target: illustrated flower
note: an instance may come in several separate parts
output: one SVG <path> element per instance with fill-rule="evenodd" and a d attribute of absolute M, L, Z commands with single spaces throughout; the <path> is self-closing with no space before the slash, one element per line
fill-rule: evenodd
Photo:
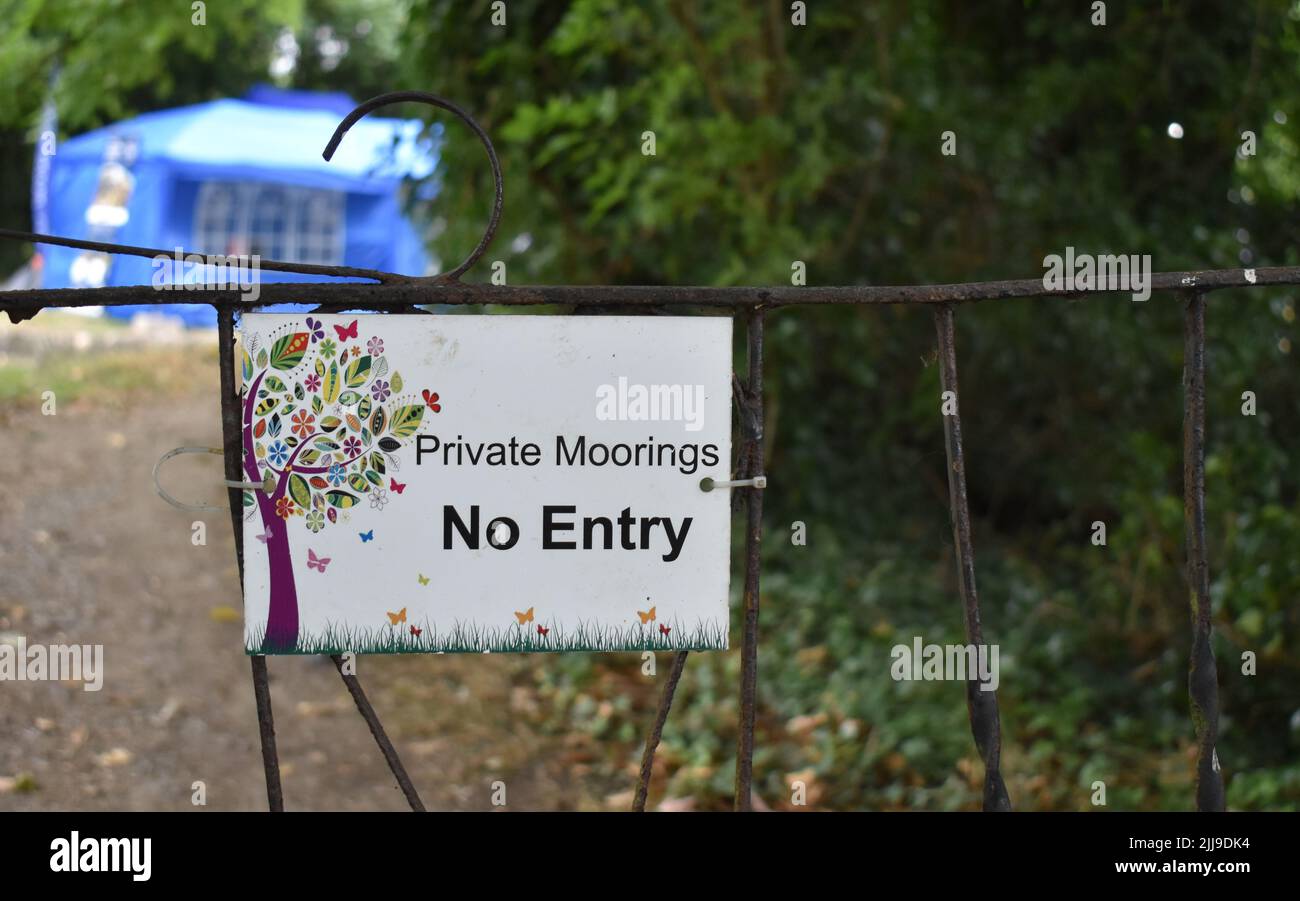
<path fill-rule="evenodd" d="M 298 512 L 293 501 L 286 497 L 280 497 L 276 503 L 276 514 L 286 520 L 291 516 Z"/>
<path fill-rule="evenodd" d="M 377 402 L 382 402 L 388 398 L 391 394 L 389 382 L 382 379 L 378 379 L 371 385 L 371 392 Z"/>
<path fill-rule="evenodd" d="M 304 384 L 305 389 L 310 392 L 316 392 L 321 387 L 321 379 L 316 374 L 311 374 L 305 379 Z"/>
<path fill-rule="evenodd" d="M 316 509 L 306 515 L 306 527 L 313 533 L 321 531 L 325 525 L 325 515 Z"/>
<path fill-rule="evenodd" d="M 273 465 L 278 466 L 282 465 L 289 456 L 289 450 L 283 442 L 277 440 L 271 444 L 268 450 L 268 458 Z"/>
<path fill-rule="evenodd" d="M 315 421 L 315 417 L 305 410 L 300 410 L 293 415 L 292 420 L 293 424 L 292 431 L 305 439 L 312 433 Z"/>
<path fill-rule="evenodd" d="M 321 340 L 324 336 L 323 323 L 310 317 L 306 317 L 306 326 L 311 338 L 311 343 L 315 343 Z"/>
<path fill-rule="evenodd" d="M 351 436 L 343 442 L 342 449 L 347 457 L 354 457 L 360 450 L 362 445 L 360 440 L 354 436 Z"/>
<path fill-rule="evenodd" d="M 371 338 L 367 344 L 367 349 L 370 354 L 376 356 L 383 353 L 384 347 L 382 339 L 376 336 Z"/>
<path fill-rule="evenodd" d="M 360 347 L 355 346 L 351 348 L 351 355 L 355 358 L 360 356 L 361 351 Z"/>
<path fill-rule="evenodd" d="M 321 341 L 318 349 L 321 357 L 325 359 L 332 359 L 335 355 L 338 349 L 336 344 L 333 339 L 326 338 L 325 340 Z"/>
<path fill-rule="evenodd" d="M 345 467 L 338 463 L 330 464 L 327 476 L 327 479 L 331 485 L 338 486 L 342 484 L 346 477 L 346 471 Z"/>
<path fill-rule="evenodd" d="M 389 501 L 387 492 L 380 488 L 376 487 L 370 493 L 369 497 L 370 501 L 370 505 L 372 509 L 381 510 Z"/>

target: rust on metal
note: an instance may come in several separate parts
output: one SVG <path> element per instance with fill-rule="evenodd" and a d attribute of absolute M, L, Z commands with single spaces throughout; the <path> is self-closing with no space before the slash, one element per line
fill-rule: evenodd
<path fill-rule="evenodd" d="M 663 689 L 657 710 L 656 717 L 644 749 L 637 787 L 632 808 L 634 812 L 644 812 L 652 773 L 654 757 L 661 738 L 663 729 L 670 711 L 676 689 L 684 668 L 689 652 L 681 651 L 674 655 L 673 665 Z"/>
<path fill-rule="evenodd" d="M 978 647 L 984 644 L 975 576 L 974 555 L 966 485 L 964 448 L 962 442 L 957 368 L 954 333 L 954 309 L 946 304 L 935 311 L 942 391 L 951 391 L 955 402 L 954 413 L 943 416 L 951 516 L 966 636 L 969 644 Z M 969 719 L 977 749 L 985 765 L 983 809 L 987 811 L 1006 811 L 1011 809 L 1011 803 L 1000 771 L 1000 724 L 996 691 L 983 691 L 977 677 L 966 680 L 966 695 Z"/>
<path fill-rule="evenodd" d="M 747 515 L 741 658 L 740 714 L 734 806 L 736 811 L 749 811 L 752 806 L 752 777 L 757 686 L 758 626 L 759 618 L 763 491 L 756 488 L 746 488 Z M 764 312 L 760 306 L 749 309 L 747 317 L 748 359 L 748 378 L 744 388 L 744 417 L 747 462 L 744 479 L 764 475 L 763 446 L 763 344 Z"/>
<path fill-rule="evenodd" d="M 224 470 L 227 480 L 241 481 L 241 430 L 235 384 L 233 310 L 218 309 L 218 333 Z M 266 659 L 260 654 L 250 658 L 269 811 L 283 812 L 283 798 Z M 244 563 L 243 546 L 242 489 L 229 488 L 228 493 L 242 598 Z"/>
<path fill-rule="evenodd" d="M 1197 741 L 1196 790 L 1196 809 L 1204 811 L 1221 811 L 1225 809 L 1225 797 L 1216 746 L 1219 714 L 1217 671 L 1212 644 L 1212 608 L 1209 585 L 1205 530 L 1206 337 L 1205 332 L 1205 299 L 1201 291 L 1191 291 L 1186 298 L 1183 387 L 1184 391 L 1184 515 L 1186 550 L 1186 574 L 1189 587 L 1193 640 L 1190 654 L 1188 683 L 1191 712 Z"/>
<path fill-rule="evenodd" d="M 271 304 L 303 302 L 305 296 L 334 310 L 364 309 L 382 312 L 405 310 L 418 305 L 467 305 L 609 307 L 653 308 L 684 307 L 747 309 L 825 305 L 937 305 L 1035 297 L 1076 300 L 1101 291 L 1065 292 L 1045 289 L 1041 278 L 945 285 L 796 287 L 630 286 L 519 286 L 464 283 L 450 278 L 454 271 L 428 280 L 351 268 L 262 261 L 262 268 L 334 276 L 358 275 L 383 280 L 379 283 L 262 283 L 255 301 L 241 296 L 238 288 L 187 286 L 179 302 L 252 310 Z M 32 289 L 0 293 L 0 311 L 8 312 L 13 322 L 30 318 L 45 307 L 114 306 L 178 302 L 172 291 L 163 299 L 150 285 L 78 289 Z M 1191 283 L 1201 292 L 1234 288 L 1300 285 L 1300 267 L 1257 268 L 1251 282 L 1240 269 L 1161 273 L 1152 275 L 1153 292 L 1183 291 Z M 0 229 L 0 237 L 148 256 L 173 253 Z"/>
<path fill-rule="evenodd" d="M 357 676 L 346 672 L 342 655 L 331 655 L 332 660 L 349 692 L 352 696 L 361 715 L 367 724 L 389 767 L 412 810 L 416 812 L 425 812 L 425 808 L 378 716 L 366 695 Z"/>

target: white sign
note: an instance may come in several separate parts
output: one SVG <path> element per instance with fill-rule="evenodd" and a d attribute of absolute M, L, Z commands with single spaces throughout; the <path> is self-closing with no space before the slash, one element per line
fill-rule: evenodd
<path fill-rule="evenodd" d="M 244 477 L 270 490 L 245 491 L 245 628 L 248 653 L 346 653 L 723 649 L 728 645 L 730 491 L 701 491 L 702 478 L 730 478 L 732 320 L 728 317 L 634 317 L 249 314 L 242 323 Z"/>

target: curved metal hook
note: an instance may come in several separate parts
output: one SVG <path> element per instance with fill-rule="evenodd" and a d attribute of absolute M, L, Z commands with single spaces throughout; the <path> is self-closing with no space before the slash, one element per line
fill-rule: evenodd
<path fill-rule="evenodd" d="M 364 102 L 351 111 L 339 124 L 322 154 L 326 161 L 330 160 L 345 134 L 358 121 L 368 113 L 381 107 L 400 102 L 420 102 L 451 112 L 469 126 L 478 137 L 485 148 L 492 168 L 495 191 L 495 197 L 489 223 L 478 245 L 464 261 L 454 269 L 430 278 L 440 281 L 455 281 L 479 259 L 493 240 L 498 226 L 503 206 L 503 180 L 499 161 L 492 143 L 485 131 L 474 118 L 457 105 L 436 95 L 420 91 L 397 91 L 379 95 Z"/>
<path fill-rule="evenodd" d="M 221 448 L 205 447 L 179 447 L 166 452 L 155 464 L 152 473 L 155 488 L 160 497 L 175 508 L 185 511 L 203 511 L 222 512 L 228 510 L 228 506 L 220 506 L 203 503 L 189 504 L 178 500 L 165 490 L 160 483 L 160 472 L 164 463 L 176 456 L 187 454 L 207 454 L 223 456 L 225 451 Z M 273 477 L 269 472 L 263 483 L 225 480 L 220 483 L 227 487 L 244 489 L 259 490 L 269 494 L 273 494 L 275 486 Z"/>

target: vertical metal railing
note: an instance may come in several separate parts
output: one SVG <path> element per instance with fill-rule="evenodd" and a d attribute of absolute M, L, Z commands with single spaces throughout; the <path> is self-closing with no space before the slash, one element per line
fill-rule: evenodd
<path fill-rule="evenodd" d="M 218 333 L 224 470 L 227 481 L 242 482 L 242 427 L 239 416 L 240 395 L 234 383 L 234 311 L 229 308 L 218 308 Z M 264 655 L 255 655 L 250 658 L 269 811 L 283 812 L 283 798 L 266 659 Z M 242 597 L 244 569 L 242 502 L 242 489 L 230 487 L 228 496 Z"/>
<path fill-rule="evenodd" d="M 935 309 L 935 314 L 942 392 L 952 392 L 953 412 L 943 416 L 948 473 L 950 511 L 957 564 L 958 587 L 962 605 L 967 643 L 978 648 L 984 644 L 984 639 L 975 576 L 974 554 L 966 484 L 966 465 L 962 436 L 954 328 L 954 308 L 946 304 Z M 1011 803 L 1000 770 L 1001 735 L 998 705 L 995 691 L 984 691 L 975 673 L 969 673 L 965 688 L 968 715 L 977 750 L 985 765 L 983 809 L 987 811 L 1006 811 L 1011 809 Z"/>
<path fill-rule="evenodd" d="M 747 812 L 752 806 L 753 755 L 757 696 L 758 636 L 759 620 L 763 489 L 756 487 L 745 488 L 747 507 L 741 650 L 740 714 L 735 787 L 734 810 Z M 744 388 L 745 403 L 742 412 L 747 460 L 745 478 L 764 476 L 764 425 L 763 362 L 764 314 L 762 308 L 754 307 L 747 314 L 747 356 L 748 376 Z"/>
<path fill-rule="evenodd" d="M 1203 292 L 1193 290 L 1186 295 L 1184 338 L 1184 516 L 1188 583 L 1193 631 L 1188 680 L 1191 713 L 1197 741 L 1196 802 L 1199 811 L 1220 811 L 1225 809 L 1225 798 L 1216 746 L 1218 731 L 1219 706 L 1216 662 L 1212 645 L 1212 609 L 1209 586 L 1205 525 L 1206 343 L 1206 301 Z"/>

